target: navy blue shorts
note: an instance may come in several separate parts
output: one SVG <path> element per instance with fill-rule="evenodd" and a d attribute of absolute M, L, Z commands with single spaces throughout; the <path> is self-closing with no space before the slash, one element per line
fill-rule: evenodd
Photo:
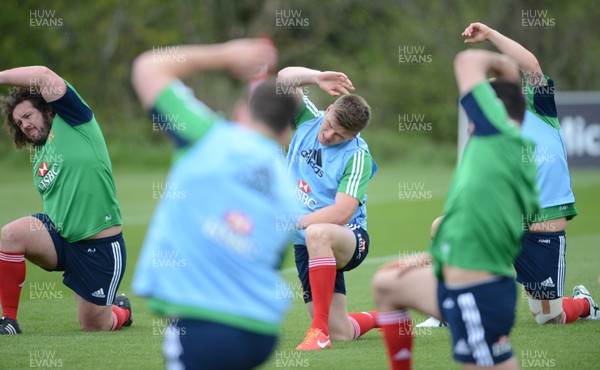
<path fill-rule="evenodd" d="M 452 337 L 454 359 L 462 363 L 474 363 L 480 366 L 488 367 L 506 361 L 512 357 L 512 350 L 508 336 L 515 320 L 516 297 L 516 284 L 512 278 L 500 277 L 493 280 L 465 288 L 453 289 L 447 288 L 442 282 L 438 282 L 438 300 L 439 308 L 444 320 L 448 323 Z"/>
<path fill-rule="evenodd" d="M 163 352 L 166 362 L 166 369 L 203 369 L 207 370 L 252 369 L 257 367 L 267 359 L 275 347 L 277 338 L 275 335 L 260 334 L 209 321 L 185 319 L 169 319 L 170 324 L 166 327 L 163 345 Z"/>
<path fill-rule="evenodd" d="M 94 304 L 104 306 L 112 304 L 116 295 L 124 273 L 126 264 L 126 251 L 122 233 L 111 237 L 90 240 L 86 240 L 70 243 L 61 237 L 51 220 L 46 214 L 36 214 L 32 215 L 43 223 L 51 236 L 57 255 L 57 266 L 53 271 L 63 271 L 63 283 L 84 299 Z"/>
<path fill-rule="evenodd" d="M 525 233 L 522 239 L 522 248 L 521 252 L 516 259 L 514 264 L 517 274 L 517 281 L 523 285 L 525 289 L 534 299 L 543 300 L 553 300 L 563 297 L 564 290 L 566 263 L 565 261 L 566 245 L 565 231 L 560 232 L 534 233 Z"/>
<path fill-rule="evenodd" d="M 334 291 L 336 293 L 346 294 L 344 275 L 344 271 L 349 271 L 359 266 L 366 259 L 369 249 L 369 236 L 366 230 L 355 224 L 346 225 L 355 234 L 356 240 L 356 248 L 354 254 L 349 262 L 344 268 L 337 270 Z M 309 274 L 308 268 L 309 262 L 309 257 L 306 245 L 294 244 L 294 250 L 295 260 L 299 278 L 302 284 L 303 290 L 303 298 L 305 303 L 312 302 L 312 295 L 310 287 Z"/>

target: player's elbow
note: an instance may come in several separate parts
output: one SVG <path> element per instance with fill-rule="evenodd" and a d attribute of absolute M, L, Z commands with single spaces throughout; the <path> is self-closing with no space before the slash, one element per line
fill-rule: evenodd
<path fill-rule="evenodd" d="M 457 83 L 461 94 L 466 92 L 468 90 L 468 86 L 470 87 L 467 81 L 472 74 L 472 70 L 474 65 L 473 54 L 471 50 L 466 50 L 461 52 L 460 52 L 455 56 L 454 63 L 454 70 Z"/>
<path fill-rule="evenodd" d="M 157 96 L 168 80 L 160 77 L 165 74 L 157 68 L 157 64 L 153 59 L 151 52 L 145 52 L 137 57 L 132 64 L 131 81 L 134 89 L 144 108 L 149 109 L 153 104 Z"/>
<path fill-rule="evenodd" d="M 282 81 L 288 80 L 291 72 L 291 67 L 287 67 L 280 70 L 277 75 L 277 78 Z"/>
<path fill-rule="evenodd" d="M 54 86 L 58 86 L 62 82 L 62 78 L 49 68 L 45 66 L 35 66 L 32 72 L 32 80 L 36 82 L 36 85 L 40 86 L 47 85 Z"/>
<path fill-rule="evenodd" d="M 473 50 L 464 50 L 457 53 L 454 59 L 454 67 L 455 71 L 464 65 L 468 63 L 472 58 L 473 54 Z"/>
<path fill-rule="evenodd" d="M 531 53 L 529 53 L 529 56 L 523 61 L 521 66 L 520 67 L 523 72 L 530 72 L 537 73 L 541 72 L 541 67 L 536 57 Z"/>
<path fill-rule="evenodd" d="M 37 66 L 36 69 L 37 74 L 41 76 L 43 78 L 53 78 L 56 74 L 49 68 L 45 66 Z"/>
<path fill-rule="evenodd" d="M 474 56 L 477 54 L 472 50 L 465 50 L 458 53 L 457 54 L 454 59 L 454 68 L 455 74 L 458 79 L 466 74 L 471 70 L 474 63 Z"/>
<path fill-rule="evenodd" d="M 145 52 L 138 56 L 132 63 L 131 80 L 133 87 L 138 91 L 138 87 L 140 86 L 142 81 L 149 75 L 150 64 L 151 60 L 148 52 Z"/>

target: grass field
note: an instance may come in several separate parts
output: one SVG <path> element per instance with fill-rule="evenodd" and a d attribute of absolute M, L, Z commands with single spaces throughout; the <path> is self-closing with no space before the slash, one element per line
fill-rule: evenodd
<path fill-rule="evenodd" d="M 0 337 L 0 368 L 17 369 L 36 367 L 61 367 L 67 369 L 159 369 L 163 367 L 160 346 L 165 321 L 149 314 L 141 298 L 132 296 L 135 318 L 134 326 L 115 333 L 83 333 L 78 327 L 75 302 L 71 291 L 62 285 L 60 273 L 49 273 L 29 264 L 27 278 L 22 292 L 19 319 L 24 335 L 13 337 Z M 361 267 L 347 274 L 349 310 L 353 311 L 374 309 L 370 290 L 370 281 L 379 265 L 402 254 L 424 250 L 428 243 L 430 222 L 440 213 L 452 169 L 445 167 L 410 167 L 383 165 L 369 189 L 369 229 L 371 236 L 371 251 L 369 257 Z M 517 320 L 512 336 L 514 350 L 523 368 L 600 369 L 600 322 L 581 321 L 565 326 L 539 326 L 532 321 L 524 295 L 520 293 Z M 301 301 L 290 252 L 283 274 L 293 288 L 295 298 L 285 322 L 279 345 L 264 369 L 281 369 L 306 367 L 314 369 L 386 369 L 387 362 L 380 332 L 372 331 L 356 342 L 335 343 L 332 349 L 315 353 L 298 352 L 293 349 L 303 338 L 304 333 L 309 326 L 309 318 Z M 600 288 L 598 284 L 600 253 L 597 248 L 600 243 L 599 206 L 600 171 L 573 170 L 573 183 L 580 215 L 570 223 L 567 256 L 568 266 L 565 292 L 577 284 L 585 284 L 594 296 L 600 298 Z M 149 172 L 116 170 L 116 182 L 124 218 L 124 231 L 128 249 L 128 267 L 120 292 L 129 293 L 132 275 L 144 234 L 156 202 L 153 198 L 153 186 L 164 180 L 165 171 L 153 170 Z M 4 171 L 0 186 L 0 225 L 42 209 L 39 198 L 32 186 L 29 171 Z M 419 369 L 459 369 L 451 359 L 448 330 L 444 328 L 414 330 L 416 336 L 414 368 Z M 419 199 L 406 200 L 411 194 L 399 192 L 414 187 L 418 189 Z M 422 320 L 423 316 L 413 315 L 416 322 Z M 227 356 L 227 347 L 221 355 Z"/>

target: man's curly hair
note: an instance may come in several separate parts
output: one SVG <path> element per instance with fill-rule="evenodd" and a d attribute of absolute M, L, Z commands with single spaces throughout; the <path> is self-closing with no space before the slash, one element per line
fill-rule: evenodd
<path fill-rule="evenodd" d="M 45 101 L 40 93 L 35 89 L 28 87 L 12 87 L 9 91 L 9 95 L 0 97 L 0 107 L 2 111 L 2 117 L 4 122 L 4 126 L 10 134 L 17 149 L 20 149 L 31 143 L 27 136 L 24 134 L 16 123 L 13 118 L 13 112 L 16 106 L 25 101 L 30 101 L 34 108 L 40 111 L 44 116 L 52 110 L 49 104 Z"/>

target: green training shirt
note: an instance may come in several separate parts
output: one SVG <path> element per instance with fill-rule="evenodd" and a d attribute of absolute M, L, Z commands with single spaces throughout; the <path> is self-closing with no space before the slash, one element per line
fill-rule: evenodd
<path fill-rule="evenodd" d="M 69 83 L 65 81 L 67 85 L 67 90 L 64 96 L 50 104 L 55 113 L 51 129 L 45 144 L 36 148 L 33 164 L 33 175 L 34 185 L 41 196 L 45 213 L 49 216 L 61 236 L 69 242 L 73 242 L 85 239 L 107 228 L 121 224 L 121 214 L 116 195 L 110 159 L 102 133 L 91 109 Z"/>
<path fill-rule="evenodd" d="M 430 249 L 434 262 L 434 268 L 438 279 L 443 280 L 441 268 L 445 264 L 468 270 L 480 270 L 503 276 L 513 276 L 513 263 L 521 247 L 520 241 L 526 226 L 527 215 L 535 213 L 539 209 L 536 181 L 536 166 L 534 162 L 521 160 L 523 150 L 533 150 L 533 144 L 522 137 L 517 127 L 510 122 L 503 104 L 497 97 L 489 83 L 481 82 L 460 100 L 475 128 L 465 149 L 462 159 L 453 176 L 444 210 L 444 219 L 441 223 Z"/>

